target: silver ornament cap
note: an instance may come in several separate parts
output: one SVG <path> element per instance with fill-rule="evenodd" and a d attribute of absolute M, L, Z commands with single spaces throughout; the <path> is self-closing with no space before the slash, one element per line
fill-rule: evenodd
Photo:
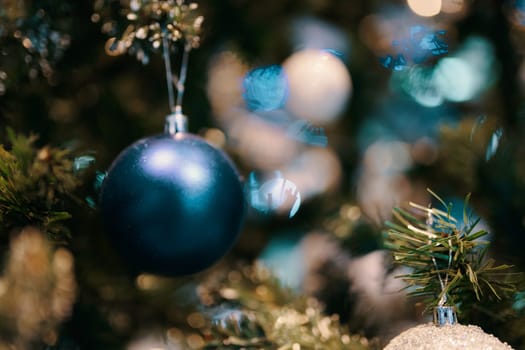
<path fill-rule="evenodd" d="M 440 326 L 453 325 L 457 324 L 457 316 L 455 307 L 451 306 L 436 306 L 433 311 L 433 321 L 436 326 Z"/>
<path fill-rule="evenodd" d="M 181 110 L 177 109 L 175 112 L 166 116 L 164 131 L 165 133 L 170 135 L 174 135 L 178 133 L 183 133 L 188 132 L 188 118 L 183 114 Z"/>

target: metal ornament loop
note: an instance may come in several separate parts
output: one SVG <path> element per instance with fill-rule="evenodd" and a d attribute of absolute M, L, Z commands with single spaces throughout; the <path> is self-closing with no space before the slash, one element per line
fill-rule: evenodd
<path fill-rule="evenodd" d="M 455 307 L 451 306 L 438 306 L 434 308 L 433 315 L 433 321 L 436 326 L 440 326 L 453 325 L 458 323 L 456 311 Z"/>
<path fill-rule="evenodd" d="M 178 133 L 183 133 L 188 132 L 188 118 L 180 111 L 175 111 L 177 112 L 167 115 L 165 123 L 164 132 L 172 136 Z"/>

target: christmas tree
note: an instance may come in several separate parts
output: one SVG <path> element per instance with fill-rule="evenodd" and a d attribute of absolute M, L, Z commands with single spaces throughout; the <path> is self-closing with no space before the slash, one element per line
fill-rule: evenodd
<path fill-rule="evenodd" d="M 434 307 L 453 307 L 461 324 L 480 326 L 470 333 L 470 346 L 491 345 L 487 333 L 499 338 L 502 348 L 525 349 L 525 255 L 525 170 L 523 134 L 525 4 L 522 0 L 496 1 L 438 0 L 377 1 L 99 0 L 78 2 L 61 0 L 2 0 L 0 12 L 0 349 L 382 349 L 396 336 L 428 327 Z M 467 333 L 454 325 L 444 338 L 459 339 Z M 396 339 L 388 347 L 410 349 Z M 428 349 L 438 348 L 420 336 Z"/>

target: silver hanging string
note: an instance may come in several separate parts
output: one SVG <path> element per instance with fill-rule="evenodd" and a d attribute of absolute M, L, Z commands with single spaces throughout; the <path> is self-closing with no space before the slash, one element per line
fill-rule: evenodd
<path fill-rule="evenodd" d="M 166 31 L 162 37 L 163 41 L 163 56 L 165 64 L 166 76 L 170 113 L 166 118 L 164 130 L 166 134 L 174 135 L 180 132 L 188 132 L 187 117 L 182 112 L 182 102 L 184 93 L 187 74 L 189 54 L 192 47 L 190 43 L 186 43 L 183 52 L 179 75 L 176 86 L 177 94 L 175 99 L 173 76 L 171 67 L 170 50 L 168 36 Z"/>
<path fill-rule="evenodd" d="M 175 111 L 175 102 L 173 86 L 173 77 L 171 67 L 170 51 L 168 37 L 166 31 L 162 37 L 163 41 L 163 57 L 165 65 L 165 69 L 167 86 L 169 104 L 169 108 L 172 113 L 176 112 Z"/>
<path fill-rule="evenodd" d="M 175 108 L 175 112 L 182 112 L 182 103 L 183 97 L 185 90 L 185 85 L 187 74 L 189 55 L 192 47 L 191 43 L 187 42 L 184 47 L 181 64 L 180 71 L 178 79 L 176 86 L 177 86 L 177 99 Z"/>

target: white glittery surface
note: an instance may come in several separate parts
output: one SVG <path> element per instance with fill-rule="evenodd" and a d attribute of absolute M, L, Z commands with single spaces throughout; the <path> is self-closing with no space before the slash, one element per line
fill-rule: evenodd
<path fill-rule="evenodd" d="M 402 333 L 393 339 L 383 350 L 410 350 L 414 349 L 423 350 L 505 350 L 513 349 L 507 344 L 502 342 L 492 335 L 486 333 L 479 327 L 470 325 L 466 326 L 457 324 L 452 326 L 447 326 L 439 327 L 431 323 L 412 328 Z"/>

